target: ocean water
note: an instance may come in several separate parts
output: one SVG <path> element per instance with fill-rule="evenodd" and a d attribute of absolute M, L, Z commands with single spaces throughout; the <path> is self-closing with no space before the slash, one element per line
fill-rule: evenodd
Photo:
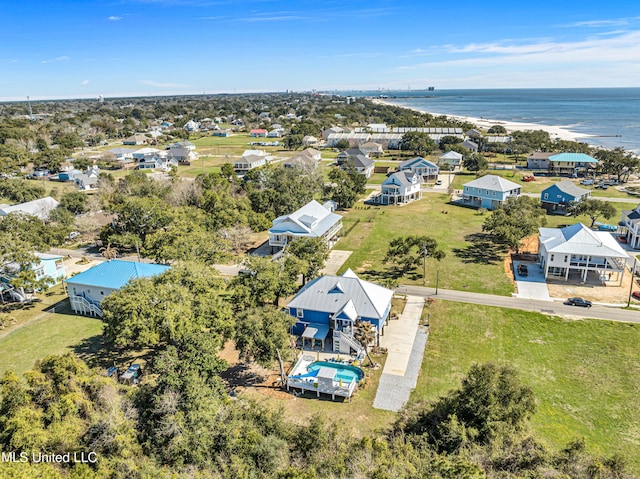
<path fill-rule="evenodd" d="M 594 146 L 603 146 L 609 148 L 621 146 L 628 151 L 640 152 L 640 88 L 579 88 L 574 89 L 509 89 L 390 91 L 342 92 L 354 96 L 387 96 L 386 101 L 399 105 L 438 114 L 478 117 L 494 120 L 520 122 L 562 127 L 574 132 L 595 136 L 578 140 Z"/>

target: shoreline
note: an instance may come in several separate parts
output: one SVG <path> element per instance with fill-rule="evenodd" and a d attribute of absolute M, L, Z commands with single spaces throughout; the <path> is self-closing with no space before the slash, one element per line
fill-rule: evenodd
<path fill-rule="evenodd" d="M 370 101 L 379 104 L 407 109 L 436 116 L 445 116 L 460 121 L 468 122 L 473 124 L 480 128 L 487 130 L 493 126 L 498 125 L 503 126 L 510 135 L 514 131 L 533 131 L 540 130 L 548 132 L 552 140 L 560 140 L 580 142 L 582 138 L 596 138 L 598 135 L 593 135 L 575 132 L 565 127 L 532 123 L 495 120 L 482 117 L 481 118 L 432 112 L 423 110 L 417 108 L 401 105 L 385 100 L 374 98 L 369 98 Z"/>

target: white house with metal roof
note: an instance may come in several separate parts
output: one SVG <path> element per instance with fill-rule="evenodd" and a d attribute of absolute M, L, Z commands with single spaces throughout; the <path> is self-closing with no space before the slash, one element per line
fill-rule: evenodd
<path fill-rule="evenodd" d="M 281 248 L 297 238 L 322 238 L 327 244 L 334 239 L 342 227 L 342 216 L 332 212 L 332 207 L 328 202 L 323 205 L 313 200 L 308 203 L 293 213 L 281 216 L 273 220 L 273 224 L 269 231 L 269 244 L 272 248 L 277 247 Z"/>
<path fill-rule="evenodd" d="M 394 173 L 385 179 L 381 185 L 381 194 L 376 197 L 376 203 L 382 205 L 394 205 L 407 203 L 421 199 L 421 188 L 422 176 L 410 170 L 400 171 Z"/>
<path fill-rule="evenodd" d="M 42 220 L 47 220 L 50 214 L 60 203 L 50 196 L 31 201 L 14 205 L 0 205 L 0 216 L 6 216 L 12 213 L 24 214 L 38 217 Z"/>
<path fill-rule="evenodd" d="M 561 278 L 567 281 L 572 278 L 581 282 L 586 282 L 590 274 L 594 279 L 600 282 L 616 280 L 621 284 L 628 255 L 609 232 L 601 231 L 594 231 L 581 223 L 577 223 L 563 228 L 539 228 L 539 260 L 544 272 L 545 279 L 550 277 Z"/>
<path fill-rule="evenodd" d="M 292 333 L 311 341 L 312 347 L 318 340 L 324 348 L 327 337 L 332 338 L 332 348 L 333 352 L 349 353 L 353 350 L 360 353 L 363 347 L 354 338 L 354 327 L 356 322 L 362 321 L 369 322 L 375 330 L 378 336 L 382 333 L 389 316 L 393 291 L 376 284 L 361 279 L 350 269 L 340 276 L 327 275 L 315 279 L 304 286 L 287 305 L 288 313 L 298 319 Z"/>
<path fill-rule="evenodd" d="M 497 209 L 508 197 L 518 197 L 521 193 L 521 186 L 511 181 L 496 175 L 486 175 L 463 185 L 462 204 L 474 207 L 492 210 Z"/>
<path fill-rule="evenodd" d="M 454 170 L 457 168 L 461 168 L 463 160 L 463 155 L 457 152 L 453 151 L 448 151 L 442 155 L 438 159 L 439 164 L 447 164 L 450 170 Z"/>

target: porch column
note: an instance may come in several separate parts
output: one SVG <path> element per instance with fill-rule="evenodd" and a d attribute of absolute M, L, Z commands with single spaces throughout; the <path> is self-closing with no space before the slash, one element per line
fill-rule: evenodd
<path fill-rule="evenodd" d="M 586 268 L 585 267 L 584 272 L 582 276 L 583 277 L 582 280 L 584 282 L 586 282 L 587 272 L 588 274 L 588 269 Z"/>
<path fill-rule="evenodd" d="M 565 270 L 565 282 L 568 281 L 568 277 L 570 268 L 568 267 L 566 267 Z"/>

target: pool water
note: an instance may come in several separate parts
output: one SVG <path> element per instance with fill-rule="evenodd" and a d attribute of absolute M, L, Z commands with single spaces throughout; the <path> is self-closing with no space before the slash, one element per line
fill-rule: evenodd
<path fill-rule="evenodd" d="M 336 363 L 321 361 L 317 361 L 310 364 L 307 368 L 310 373 L 318 370 L 322 367 L 326 367 L 336 369 L 337 373 L 333 380 L 341 380 L 344 382 L 350 382 L 354 381 L 359 382 L 364 376 L 364 371 L 358 367 Z"/>

